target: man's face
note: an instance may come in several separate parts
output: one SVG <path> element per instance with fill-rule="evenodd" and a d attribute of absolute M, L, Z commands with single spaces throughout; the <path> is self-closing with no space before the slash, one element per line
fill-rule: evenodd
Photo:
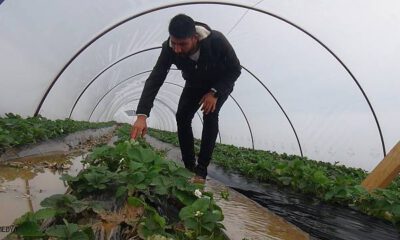
<path fill-rule="evenodd" d="M 197 43 L 198 41 L 197 36 L 194 36 L 186 38 L 181 39 L 170 36 L 171 46 L 174 52 L 180 56 L 188 56 L 193 53 L 197 48 Z"/>

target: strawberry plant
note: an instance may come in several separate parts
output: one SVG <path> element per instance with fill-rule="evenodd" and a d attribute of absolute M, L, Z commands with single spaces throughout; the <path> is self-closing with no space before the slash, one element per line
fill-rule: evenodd
<path fill-rule="evenodd" d="M 281 154 L 274 152 L 260 150 L 256 150 L 217 143 L 213 155 L 213 162 L 218 165 L 228 170 L 233 171 L 252 179 L 258 180 L 262 182 L 268 182 L 287 187 L 303 193 L 313 195 L 322 201 L 339 204 L 351 207 L 364 213 L 391 221 L 400 227 L 400 177 L 396 178 L 386 189 L 378 189 L 370 193 L 365 190 L 361 185 L 361 183 L 368 173 L 361 169 L 352 168 L 341 165 L 307 159 L 308 158 L 293 155 Z M 161 140 L 178 146 L 177 133 L 168 132 L 154 129 L 150 129 L 148 134 Z M 199 145 L 199 140 L 195 140 L 195 144 Z"/>
<path fill-rule="evenodd" d="M 113 208 L 97 199 L 113 199 L 125 206 L 130 206 L 136 215 L 130 218 L 118 217 L 122 232 L 130 232 L 130 237 L 139 237 L 143 239 L 151 239 L 157 237 L 168 239 L 224 239 L 222 220 L 223 216 L 221 209 L 217 206 L 211 193 L 203 192 L 204 186 L 190 183 L 188 179 L 194 175 L 172 161 L 167 161 L 151 149 L 146 143 L 121 140 L 114 147 L 104 146 L 95 149 L 84 161 L 86 167 L 75 177 L 68 175 L 63 175 L 61 179 L 67 182 L 71 190 L 71 194 L 59 195 L 54 195 L 42 201 L 41 205 L 46 208 L 45 212 L 28 213 L 16 221 L 17 229 L 16 234 L 25 238 L 50 238 L 54 237 L 64 239 L 78 238 L 85 239 L 93 239 L 93 228 L 88 228 L 87 224 L 81 223 L 82 219 L 93 219 L 88 221 L 98 221 L 99 217 L 103 221 L 116 214 L 111 212 Z M 49 228 L 42 228 L 44 221 L 49 218 L 55 219 Z M 115 209 L 121 211 L 122 207 Z"/>
<path fill-rule="evenodd" d="M 0 153 L 4 152 L 7 148 L 16 147 L 39 142 L 44 140 L 51 139 L 64 135 L 78 131 L 91 128 L 99 128 L 109 126 L 115 123 L 112 122 L 104 123 L 92 123 L 81 121 L 74 121 L 69 119 L 52 121 L 40 116 L 36 117 L 29 117 L 25 119 L 18 115 L 9 113 L 5 115 L 7 116 L 0 119 Z"/>

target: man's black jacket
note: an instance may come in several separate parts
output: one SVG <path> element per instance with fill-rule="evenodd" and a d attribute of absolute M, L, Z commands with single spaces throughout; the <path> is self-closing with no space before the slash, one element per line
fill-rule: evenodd
<path fill-rule="evenodd" d="M 188 57 L 183 57 L 175 54 L 169 44 L 169 39 L 162 44 L 162 50 L 157 62 L 145 84 L 137 109 L 136 114 L 145 114 L 149 116 L 155 98 L 161 86 L 164 82 L 167 74 L 172 64 L 182 71 L 182 77 L 186 80 L 185 87 L 194 87 L 204 89 L 209 89 L 213 88 L 217 90 L 218 94 L 226 94 L 233 90 L 234 83 L 241 73 L 241 65 L 231 45 L 222 33 L 211 29 L 206 25 L 201 24 L 211 32 L 208 36 L 199 42 L 200 46 L 200 56 L 197 62 L 193 61 Z"/>

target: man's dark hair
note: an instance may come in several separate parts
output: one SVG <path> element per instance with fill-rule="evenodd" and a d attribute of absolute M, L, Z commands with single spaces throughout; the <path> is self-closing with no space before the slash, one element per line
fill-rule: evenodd
<path fill-rule="evenodd" d="M 196 33 L 194 20 L 190 17 L 184 14 L 179 14 L 177 15 L 171 19 L 169 26 L 169 34 L 174 37 L 180 39 L 191 37 Z"/>

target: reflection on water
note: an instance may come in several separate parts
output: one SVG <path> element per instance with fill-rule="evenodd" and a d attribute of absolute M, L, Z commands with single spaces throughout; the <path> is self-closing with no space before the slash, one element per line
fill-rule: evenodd
<path fill-rule="evenodd" d="M 222 208 L 225 218 L 223 223 L 227 230 L 228 237 L 232 240 L 241 240 L 245 238 L 254 240 L 263 239 L 297 239 L 295 240 L 309 239 L 308 233 L 307 234 L 278 216 L 270 212 L 266 209 L 239 193 L 224 186 L 220 183 L 212 179 L 208 179 L 206 185 L 206 190 L 213 192 L 218 205 Z M 222 199 L 221 192 L 225 191 L 229 191 L 229 195 L 228 200 Z"/>
<path fill-rule="evenodd" d="M 29 211 L 36 211 L 41 208 L 40 203 L 42 200 L 54 194 L 65 193 L 67 186 L 59 178 L 63 173 L 67 173 L 75 177 L 82 168 L 82 155 L 76 156 L 66 156 L 62 154 L 51 155 L 36 157 L 28 157 L 5 163 L 0 164 L 0 200 L 0 226 L 8 226 L 12 224 L 14 220 Z M 7 233 L 0 233 L 0 239 L 7 235 Z"/>

